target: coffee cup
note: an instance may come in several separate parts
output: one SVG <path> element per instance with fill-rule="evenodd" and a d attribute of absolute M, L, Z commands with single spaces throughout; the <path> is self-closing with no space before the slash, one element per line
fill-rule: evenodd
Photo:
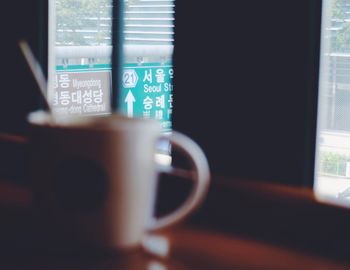
<path fill-rule="evenodd" d="M 54 116 L 46 112 L 38 111 L 30 114 L 28 120 L 30 126 L 29 145 L 29 175 L 33 190 L 34 209 L 50 224 L 73 245 L 77 243 L 95 247 L 125 249 L 139 246 L 146 233 L 173 225 L 187 217 L 202 201 L 206 194 L 210 179 L 208 163 L 204 153 L 193 140 L 182 134 L 174 131 L 169 135 L 162 134 L 159 122 L 149 119 L 128 118 L 117 113 L 95 117 Z M 157 219 L 154 214 L 158 175 L 162 172 L 177 174 L 178 170 L 171 167 L 157 164 L 155 158 L 157 142 L 162 139 L 169 140 L 173 148 L 184 154 L 191 162 L 192 169 L 187 173 L 194 182 L 193 188 L 185 202 L 175 211 Z"/>

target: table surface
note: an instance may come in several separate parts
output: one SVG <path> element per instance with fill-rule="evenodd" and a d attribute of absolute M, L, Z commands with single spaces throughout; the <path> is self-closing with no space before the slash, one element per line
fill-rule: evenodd
<path fill-rule="evenodd" d="M 126 252 L 120 252 L 114 251 L 106 253 L 86 252 L 70 253 L 50 251 L 50 247 L 34 250 L 30 247 L 35 246 L 35 235 L 31 234 L 30 223 L 31 217 L 25 208 L 30 198 L 25 189 L 0 184 L 0 213 L 2 217 L 0 224 L 0 269 L 63 269 L 68 270 L 72 269 L 97 270 L 111 269 L 136 270 L 186 270 L 190 269 L 207 270 L 234 269 L 325 269 L 350 269 L 350 264 L 337 261 L 271 244 L 253 239 L 244 238 L 240 235 L 226 234 L 201 228 L 185 225 L 174 227 L 153 235 L 149 235 L 147 239 L 166 239 L 169 249 L 166 255 L 153 252 L 149 249 L 141 248 Z M 26 231 L 22 228 L 30 228 Z"/>
<path fill-rule="evenodd" d="M 155 235 L 147 236 L 151 239 L 167 239 L 169 244 L 167 255 L 140 248 L 135 250 L 121 253 L 116 251 L 101 254 L 93 253 L 53 253 L 28 250 L 19 254 L 11 253 L 5 256 L 0 256 L 0 269 L 7 269 L 82 269 L 86 270 L 91 269 L 102 270 L 106 269 L 141 270 L 187 270 L 191 269 L 206 270 L 239 269 L 329 269 L 335 270 L 342 269 L 350 269 L 350 265 L 344 264 L 324 258 L 298 252 L 269 244 L 242 238 L 238 236 L 222 234 L 192 227 L 182 226 Z"/>
<path fill-rule="evenodd" d="M 168 237 L 170 240 L 170 255 L 168 259 L 164 261 L 165 269 L 199 269 L 203 270 L 224 269 L 350 269 L 350 265 L 343 264 L 316 256 L 295 251 L 250 239 L 245 239 L 239 236 L 225 234 L 194 228 L 181 227 L 168 233 Z"/>

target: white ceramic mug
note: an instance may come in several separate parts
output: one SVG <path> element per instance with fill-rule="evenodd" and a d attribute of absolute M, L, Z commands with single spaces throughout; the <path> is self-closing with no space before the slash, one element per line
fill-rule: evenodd
<path fill-rule="evenodd" d="M 157 165 L 155 161 L 156 144 L 162 137 L 160 125 L 157 121 L 125 117 L 115 114 L 99 117 L 63 117 L 58 116 L 54 118 L 49 114 L 44 112 L 34 112 L 29 115 L 28 120 L 31 127 L 30 144 L 30 177 L 33 181 L 34 201 L 36 208 L 47 218 L 68 234 L 72 241 L 77 241 L 98 247 L 127 248 L 139 245 L 145 232 L 163 228 L 178 222 L 188 215 L 199 204 L 206 194 L 210 178 L 207 160 L 203 152 L 198 145 L 185 135 L 175 132 L 166 137 L 171 142 L 172 146 L 185 154 L 192 163 L 191 175 L 194 182 L 193 189 L 188 198 L 178 210 L 158 219 L 153 216 L 153 211 L 156 194 L 156 186 L 158 173 L 165 170 L 171 173 L 171 168 Z"/>

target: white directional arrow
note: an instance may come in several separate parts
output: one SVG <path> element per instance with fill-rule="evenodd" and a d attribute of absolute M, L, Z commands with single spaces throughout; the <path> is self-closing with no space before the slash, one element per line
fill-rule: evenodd
<path fill-rule="evenodd" d="M 133 104 L 135 101 L 135 99 L 131 91 L 130 89 L 125 99 L 125 103 L 127 103 L 127 113 L 128 117 L 133 117 Z"/>

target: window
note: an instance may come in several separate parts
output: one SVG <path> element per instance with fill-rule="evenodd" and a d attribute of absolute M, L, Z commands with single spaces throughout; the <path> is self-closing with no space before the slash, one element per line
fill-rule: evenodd
<path fill-rule="evenodd" d="M 67 114 L 82 114 L 86 115 L 107 114 L 111 111 L 111 94 L 112 78 L 111 74 L 112 58 L 112 0 L 53 0 L 51 4 L 51 24 L 54 20 L 55 31 L 53 41 L 54 45 L 55 75 L 51 80 L 52 89 L 49 97 L 56 113 Z M 164 132 L 170 132 L 171 128 L 173 78 L 174 72 L 172 64 L 174 33 L 174 0 L 124 0 L 124 38 L 123 43 L 124 53 L 123 57 L 124 67 L 122 74 L 122 83 L 118 97 L 118 110 L 130 117 L 154 118 L 160 120 Z"/>
<path fill-rule="evenodd" d="M 52 81 L 52 92 L 49 93 L 49 97 L 54 108 L 55 113 L 66 114 L 83 114 L 90 115 L 110 113 L 111 70 L 111 38 L 112 20 L 111 18 L 112 6 L 111 0 L 56 0 L 53 7 L 55 16 L 50 19 L 55 21 L 55 44 L 54 48 L 55 62 L 55 75 Z"/>
<path fill-rule="evenodd" d="M 174 72 L 172 64 L 172 59 L 174 36 L 174 0 L 156 0 L 152 1 L 140 0 L 135 1 L 125 0 L 124 35 L 125 39 L 124 52 L 124 59 L 125 63 L 124 70 L 122 77 L 122 88 L 119 106 L 123 112 L 129 116 L 133 116 L 158 119 L 161 123 L 164 131 L 170 131 L 171 127 L 172 103 L 172 91 L 173 87 L 172 82 Z"/>
<path fill-rule="evenodd" d="M 334 0 L 330 1 L 324 1 L 321 49 L 321 63 L 320 76 L 318 133 L 317 158 L 315 189 L 316 193 L 320 198 L 332 200 L 337 203 L 345 204 L 349 204 L 350 194 L 350 12 L 350 2 L 342 0 Z"/>

